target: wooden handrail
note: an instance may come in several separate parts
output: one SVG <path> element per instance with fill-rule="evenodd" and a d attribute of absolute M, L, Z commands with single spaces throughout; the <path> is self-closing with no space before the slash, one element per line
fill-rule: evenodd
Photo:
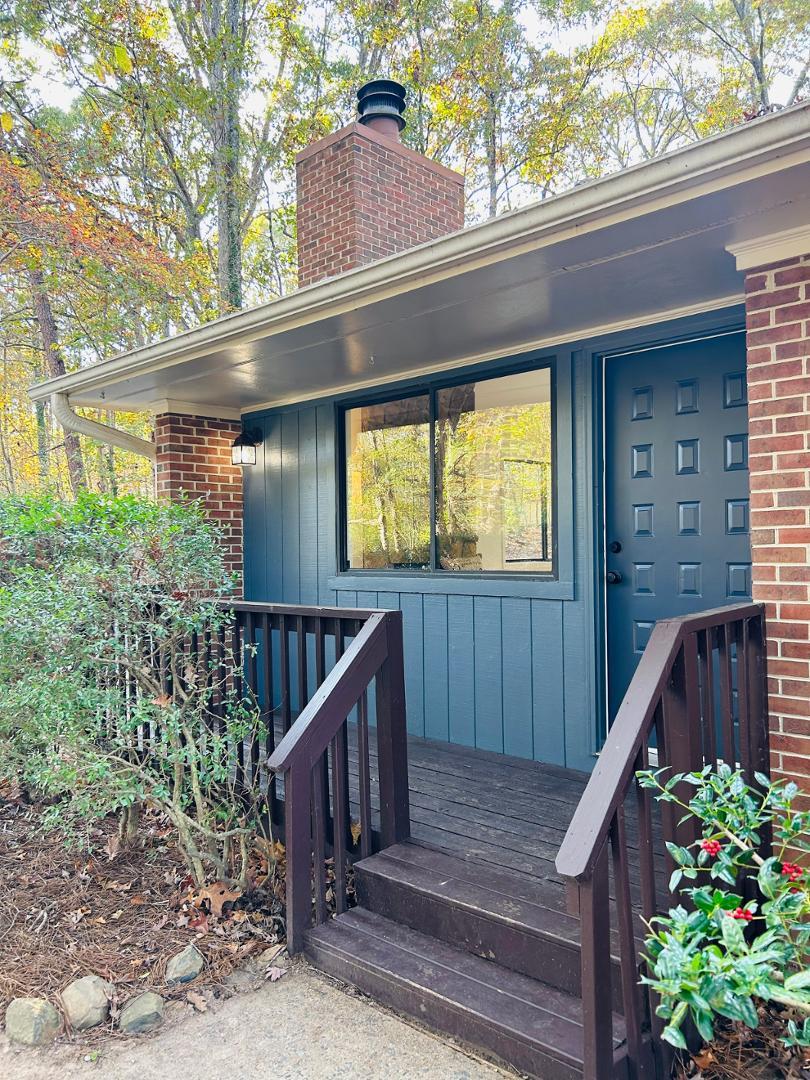
<path fill-rule="evenodd" d="M 601 850 L 607 840 L 612 820 L 634 773 L 634 764 L 643 742 L 651 730 L 656 708 L 684 639 L 687 634 L 761 615 L 762 607 L 756 604 L 739 604 L 657 622 L 605 741 L 595 767 L 575 812 L 555 861 L 556 870 L 563 876 L 579 881 L 587 878 L 592 874 Z"/>
<path fill-rule="evenodd" d="M 670 804 L 662 804 L 658 833 L 650 793 L 634 783 L 636 771 L 649 768 L 654 736 L 658 764 L 676 774 L 697 771 L 706 763 L 739 762 L 747 781 L 753 783 L 755 772 L 769 773 L 764 611 L 761 604 L 740 604 L 658 622 L 655 626 L 558 853 L 555 866 L 568 885 L 580 916 L 584 1080 L 608 1080 L 613 1077 L 613 1029 L 611 983 L 616 976 L 621 987 L 629 1074 L 642 1080 L 669 1076 L 669 1063 L 653 992 L 637 978 L 644 962 L 636 935 L 625 813 L 631 794 L 637 817 L 638 841 L 636 846 L 642 917 L 647 922 L 670 902 L 668 887 L 657 880 L 657 846 L 660 840 L 689 845 L 696 837 L 694 821 L 678 819 Z M 618 973 L 611 955 L 611 925 L 616 927 L 619 942 Z"/>
<path fill-rule="evenodd" d="M 219 608 L 223 610 L 248 613 L 306 617 L 328 619 L 337 618 L 364 622 L 375 614 L 382 613 L 377 609 L 347 608 L 274 603 L 223 599 L 218 602 Z M 386 609 L 381 609 L 384 614 Z"/>

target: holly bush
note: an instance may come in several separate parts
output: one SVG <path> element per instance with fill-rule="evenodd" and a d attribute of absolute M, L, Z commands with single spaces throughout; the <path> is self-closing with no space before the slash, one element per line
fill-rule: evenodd
<path fill-rule="evenodd" d="M 69 504 L 46 495 L 0 500 L 0 779 L 11 780 L 47 799 L 51 823 L 89 846 L 92 819 L 117 812 L 123 840 L 134 838 L 142 805 L 157 806 L 175 826 L 178 844 L 195 879 L 242 876 L 260 804 L 235 785 L 234 749 L 244 739 L 264 737 L 259 712 L 249 691 L 222 677 L 203 652 L 190 653 L 192 635 L 222 634 L 225 664 L 236 663 L 228 633 L 230 615 L 223 603 L 235 585 L 225 566 L 219 534 L 197 504 L 161 504 L 132 497 L 113 498 L 85 493 Z"/>
<path fill-rule="evenodd" d="M 670 878 L 670 892 L 681 894 L 688 901 L 651 920 L 645 956 L 648 972 L 642 979 L 659 995 L 658 1015 L 667 1021 L 662 1037 L 678 1048 L 687 1048 L 682 1026 L 689 1015 L 704 1041 L 713 1040 L 717 1016 L 758 1027 L 757 999 L 795 1009 L 801 1019 L 785 1018 L 784 1045 L 810 1045 L 810 999 L 810 971 L 808 965 L 810 886 L 802 857 L 809 849 L 810 813 L 793 808 L 798 792 L 796 784 L 772 781 L 756 773 L 756 786 L 749 786 L 740 771 L 722 763 L 716 768 L 707 765 L 700 773 L 668 775 L 668 770 L 639 772 L 638 782 L 661 802 L 670 803 L 683 812 L 680 822 L 695 821 L 701 837 L 689 846 L 666 844 L 675 867 Z"/>

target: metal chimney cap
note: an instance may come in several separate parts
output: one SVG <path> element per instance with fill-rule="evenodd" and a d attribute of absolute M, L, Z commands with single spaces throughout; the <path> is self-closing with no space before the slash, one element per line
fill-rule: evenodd
<path fill-rule="evenodd" d="M 374 126 L 374 121 L 380 119 L 394 120 L 400 132 L 406 125 L 404 117 L 406 91 L 403 85 L 391 79 L 375 79 L 366 83 L 357 90 L 359 123 Z"/>

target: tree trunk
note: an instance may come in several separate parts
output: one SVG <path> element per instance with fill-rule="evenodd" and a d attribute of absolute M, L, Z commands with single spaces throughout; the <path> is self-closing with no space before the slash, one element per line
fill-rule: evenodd
<path fill-rule="evenodd" d="M 46 407 L 44 401 L 36 401 L 35 407 L 37 442 L 38 473 L 41 484 L 45 486 L 49 478 L 49 441 L 46 417 Z"/>
<path fill-rule="evenodd" d="M 242 308 L 242 246 L 239 186 L 240 156 L 240 130 L 239 113 L 242 63 L 241 26 L 241 0 L 225 0 L 224 25 L 221 4 L 218 0 L 213 7 L 212 27 L 218 38 L 219 56 L 214 65 L 212 85 L 217 111 L 214 118 L 215 170 L 217 189 L 218 244 L 218 287 L 222 312 Z"/>
<path fill-rule="evenodd" d="M 41 271 L 33 268 L 29 273 L 33 309 L 41 338 L 46 368 L 49 377 L 54 378 L 65 374 L 66 370 L 59 348 L 56 325 L 50 301 Z M 65 431 L 64 444 L 71 487 L 74 495 L 87 487 L 84 465 L 79 437 L 76 433 Z"/>
<path fill-rule="evenodd" d="M 487 94 L 488 100 L 485 119 L 485 136 L 489 203 L 488 208 L 489 217 L 496 217 L 498 209 L 498 181 L 497 170 L 498 166 L 497 137 L 497 113 L 494 94 Z"/>

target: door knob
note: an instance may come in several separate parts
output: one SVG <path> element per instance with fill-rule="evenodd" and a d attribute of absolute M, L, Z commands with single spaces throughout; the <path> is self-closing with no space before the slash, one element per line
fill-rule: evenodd
<path fill-rule="evenodd" d="M 611 553 L 616 554 L 620 553 L 622 549 L 622 545 L 620 541 L 614 540 L 608 545 L 608 549 Z"/>
<path fill-rule="evenodd" d="M 608 585 L 613 585 L 621 583 L 623 579 L 620 572 L 613 570 L 608 570 L 606 576 L 606 581 Z"/>

